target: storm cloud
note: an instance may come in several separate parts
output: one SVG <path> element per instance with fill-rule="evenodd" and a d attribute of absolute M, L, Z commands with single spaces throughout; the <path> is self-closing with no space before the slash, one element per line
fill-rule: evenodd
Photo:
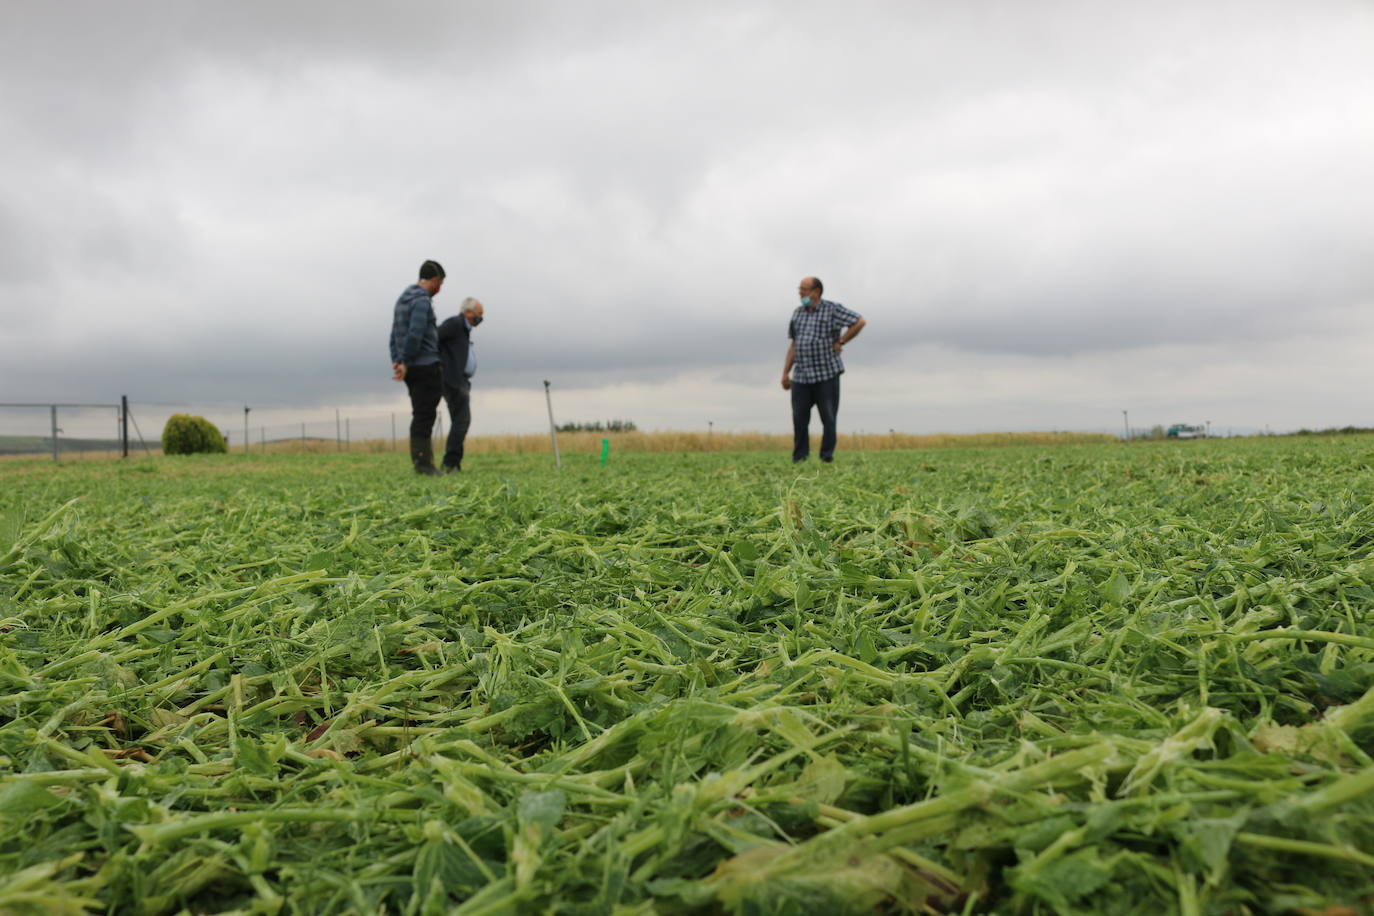
<path fill-rule="evenodd" d="M 1374 117 L 1374 8 L 1365 3 L 974 3 L 576 4 L 10 4 L 0 20 L 0 400 L 102 400 L 387 408 L 404 402 L 388 375 L 385 342 L 392 304 L 424 258 L 438 258 L 450 274 L 435 308 L 448 315 L 467 294 L 485 301 L 474 432 L 538 428 L 540 380 L 552 377 L 587 416 L 632 416 L 642 427 L 701 427 L 708 416 L 741 428 L 783 429 L 788 419 L 777 384 L 798 277 L 820 274 L 828 296 L 867 316 L 872 326 L 848 348 L 844 421 L 874 429 L 1113 428 L 1128 405 L 1166 423 L 1204 413 L 1239 426 L 1369 423 L 1356 391 L 1374 332 L 1365 316 L 1374 304 Z"/>

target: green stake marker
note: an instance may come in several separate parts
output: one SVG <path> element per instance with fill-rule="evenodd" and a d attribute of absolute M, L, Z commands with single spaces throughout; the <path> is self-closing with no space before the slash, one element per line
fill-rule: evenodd
<path fill-rule="evenodd" d="M 610 442 L 609 438 L 603 438 L 602 441 L 601 466 L 605 466 L 607 464 L 610 446 Z"/>

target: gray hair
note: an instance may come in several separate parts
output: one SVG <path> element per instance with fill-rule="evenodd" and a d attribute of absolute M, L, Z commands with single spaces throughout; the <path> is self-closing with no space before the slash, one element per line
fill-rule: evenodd
<path fill-rule="evenodd" d="M 466 313 L 472 310 L 475 306 L 479 304 L 478 300 L 472 297 L 466 297 L 462 302 L 460 310 L 462 313 Z"/>

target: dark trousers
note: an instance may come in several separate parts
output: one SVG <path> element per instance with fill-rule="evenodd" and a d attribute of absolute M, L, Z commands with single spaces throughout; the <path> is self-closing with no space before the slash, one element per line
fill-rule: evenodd
<path fill-rule="evenodd" d="M 411 439 L 420 438 L 427 439 L 431 438 L 437 414 L 437 408 L 443 393 L 441 369 L 438 363 L 428 365 L 408 366 L 404 380 L 410 397 L 412 409 L 412 418 L 410 432 Z"/>
<path fill-rule="evenodd" d="M 448 435 L 446 452 L 443 459 L 443 465 L 450 468 L 461 469 L 464 447 L 464 441 L 471 422 L 470 401 L 471 380 L 461 376 L 456 383 L 450 384 L 447 379 L 443 385 L 443 396 L 447 406 L 450 419 L 450 430 Z"/>
<path fill-rule="evenodd" d="M 809 426 L 811 410 L 814 405 L 822 424 L 822 435 L 819 456 L 822 461 L 832 460 L 837 438 L 836 423 L 840 393 L 840 376 L 836 376 L 830 379 L 809 383 L 792 382 L 790 387 L 794 433 L 793 461 L 801 461 L 808 457 L 810 449 L 809 438 Z"/>

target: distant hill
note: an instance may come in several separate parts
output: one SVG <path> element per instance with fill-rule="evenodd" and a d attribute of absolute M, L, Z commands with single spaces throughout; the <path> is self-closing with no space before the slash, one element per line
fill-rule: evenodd
<path fill-rule="evenodd" d="M 52 450 L 52 438 L 43 436 L 0 436 L 0 455 L 37 454 L 50 454 Z M 93 439 L 59 438 L 59 448 L 61 452 L 110 451 L 121 449 L 121 443 L 115 439 Z"/>

